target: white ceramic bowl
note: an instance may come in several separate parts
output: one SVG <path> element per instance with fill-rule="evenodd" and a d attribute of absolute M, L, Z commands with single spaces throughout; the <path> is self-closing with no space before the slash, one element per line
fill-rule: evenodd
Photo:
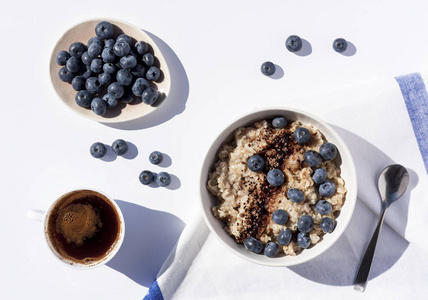
<path fill-rule="evenodd" d="M 128 23 L 121 21 L 109 19 L 96 19 L 83 22 L 74 26 L 63 34 L 53 49 L 50 60 L 50 75 L 53 86 L 59 97 L 62 101 L 68 107 L 80 115 L 89 119 L 105 123 L 119 123 L 137 119 L 149 114 L 157 109 L 158 105 L 149 106 L 141 102 L 140 100 L 138 104 L 133 103 L 125 105 L 120 103 L 116 108 L 109 109 L 105 116 L 99 116 L 92 112 L 91 108 L 83 108 L 78 106 L 75 102 L 75 96 L 77 92 L 72 88 L 71 84 L 61 81 L 58 76 L 58 72 L 62 66 L 59 66 L 56 62 L 56 56 L 59 51 L 64 50 L 68 51 L 70 45 L 74 42 L 81 42 L 87 45 L 88 40 L 95 36 L 95 26 L 102 21 L 107 21 L 111 23 L 115 26 L 115 38 L 122 32 L 139 41 L 145 41 L 152 47 L 154 56 L 158 59 L 163 76 L 162 82 L 156 83 L 162 98 L 161 102 L 167 101 L 168 96 L 171 88 L 170 72 L 166 61 L 159 48 L 149 35 L 141 29 Z"/>
<path fill-rule="evenodd" d="M 205 220 L 212 233 L 219 239 L 224 246 L 237 255 L 252 262 L 269 266 L 290 266 L 306 262 L 321 254 L 335 243 L 345 230 L 352 216 L 357 198 L 357 186 L 356 173 L 354 163 L 348 148 L 336 132 L 327 124 L 318 118 L 305 112 L 290 108 L 268 108 L 257 110 L 241 117 L 225 128 L 218 136 L 209 149 L 202 167 L 200 181 L 200 190 L 202 211 Z M 239 127 L 251 125 L 260 120 L 268 120 L 279 115 L 285 116 L 290 121 L 298 120 L 305 124 L 311 124 L 318 128 L 324 135 L 327 140 L 335 144 L 338 150 L 339 154 L 335 161 L 337 161 L 341 170 L 341 177 L 344 179 L 347 190 L 346 200 L 340 214 L 336 220 L 337 224 L 335 229 L 332 233 L 324 235 L 323 240 L 314 246 L 304 250 L 299 254 L 295 256 L 279 256 L 274 258 L 270 258 L 261 254 L 256 254 L 248 252 L 242 245 L 236 243 L 224 230 L 222 222 L 214 217 L 211 210 L 215 202 L 215 198 L 207 189 L 208 176 L 212 169 L 214 164 L 218 159 L 217 154 L 224 142 L 231 140 L 234 131 Z"/>

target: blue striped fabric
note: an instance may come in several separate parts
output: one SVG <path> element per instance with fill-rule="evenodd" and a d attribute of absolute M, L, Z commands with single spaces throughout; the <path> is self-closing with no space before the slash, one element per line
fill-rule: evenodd
<path fill-rule="evenodd" d="M 428 94 L 423 79 L 419 73 L 412 73 L 414 74 L 405 75 L 395 78 L 399 85 L 406 105 L 413 128 L 427 173 L 428 173 Z"/>
<path fill-rule="evenodd" d="M 143 300 L 164 300 L 162 293 L 158 284 L 156 280 L 155 280 L 150 287 L 148 292 L 146 296 L 145 296 Z"/>

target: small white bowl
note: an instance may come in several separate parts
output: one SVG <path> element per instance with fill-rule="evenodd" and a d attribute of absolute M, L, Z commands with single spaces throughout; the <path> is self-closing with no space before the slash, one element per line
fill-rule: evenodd
<path fill-rule="evenodd" d="M 75 96 L 77 92 L 72 88 L 71 84 L 61 81 L 58 76 L 58 72 L 62 66 L 59 66 L 56 62 L 56 56 L 59 51 L 63 50 L 68 51 L 70 45 L 74 42 L 81 42 L 87 45 L 88 40 L 95 36 L 95 26 L 102 21 L 107 21 L 111 23 L 115 26 L 115 38 L 122 32 L 128 35 L 138 41 L 145 41 L 151 46 L 154 55 L 159 61 L 161 71 L 163 74 L 163 79 L 160 83 L 156 83 L 162 98 L 160 102 L 164 102 L 168 96 L 171 88 L 170 72 L 166 61 L 159 48 L 149 35 L 141 29 L 128 23 L 121 21 L 109 19 L 93 19 L 81 23 L 74 26 L 63 34 L 53 49 L 50 60 L 50 75 L 53 86 L 58 95 L 62 101 L 68 107 L 80 115 L 89 119 L 105 123 L 119 123 L 134 120 L 149 114 L 158 108 L 159 105 L 150 106 L 143 103 L 140 100 L 138 104 L 133 103 L 125 105 L 120 105 L 115 108 L 109 109 L 105 116 L 99 116 L 92 112 L 91 108 L 82 108 L 75 103 Z"/>
<path fill-rule="evenodd" d="M 328 125 L 317 117 L 302 111 L 291 108 L 266 108 L 254 111 L 239 118 L 231 124 L 226 127 L 218 136 L 209 149 L 202 167 L 200 179 L 200 187 L 201 203 L 203 215 L 206 222 L 211 231 L 221 242 L 228 249 L 240 257 L 255 263 L 268 266 L 290 266 L 300 264 L 309 261 L 324 252 L 336 242 L 345 230 L 352 216 L 354 210 L 357 197 L 357 179 L 354 163 L 349 150 L 337 133 Z M 314 246 L 304 250 L 296 256 L 279 256 L 274 258 L 270 258 L 262 254 L 256 254 L 248 252 L 243 246 L 235 242 L 233 238 L 224 230 L 222 222 L 215 218 L 211 210 L 215 202 L 215 197 L 208 191 L 207 186 L 209 174 L 212 170 L 214 164 L 218 159 L 217 155 L 220 148 L 226 141 L 230 141 L 233 136 L 233 132 L 238 128 L 244 126 L 249 126 L 260 120 L 268 120 L 279 115 L 284 116 L 290 121 L 300 121 L 304 124 L 311 124 L 319 129 L 328 141 L 335 144 L 339 153 L 339 157 L 335 160 L 340 161 L 341 177 L 344 179 L 347 190 L 346 200 L 336 221 L 336 228 L 332 233 L 324 235 L 323 240 Z"/>

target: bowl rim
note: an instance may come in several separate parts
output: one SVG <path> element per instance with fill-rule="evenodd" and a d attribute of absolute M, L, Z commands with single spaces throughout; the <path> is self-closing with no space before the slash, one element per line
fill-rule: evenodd
<path fill-rule="evenodd" d="M 260 265 L 280 267 L 297 265 L 309 261 L 323 253 L 336 243 L 348 226 L 354 212 L 357 199 L 357 175 L 354 160 L 345 142 L 331 126 L 318 117 L 308 112 L 291 107 L 283 106 L 273 106 L 275 107 L 256 108 L 248 112 L 241 114 L 224 126 L 217 132 L 216 137 L 210 145 L 203 160 L 199 177 L 199 191 L 200 195 L 199 204 L 205 222 L 210 230 L 220 242 L 225 247 L 236 255 L 246 260 Z M 305 249 L 305 251 L 295 256 L 286 256 L 273 258 L 269 258 L 262 254 L 255 254 L 245 250 L 243 246 L 238 244 L 226 233 L 220 220 L 216 219 L 211 212 L 212 201 L 215 197 L 209 192 L 206 186 L 208 179 L 209 173 L 213 166 L 213 162 L 217 161 L 217 154 L 222 145 L 230 138 L 234 131 L 240 127 L 251 125 L 258 121 L 282 114 L 288 114 L 304 116 L 325 129 L 319 129 L 325 137 L 327 131 L 327 135 L 333 138 L 337 147 L 341 149 L 339 152 L 342 159 L 346 158 L 347 167 L 346 170 L 347 178 L 345 182 L 347 189 L 346 201 L 341 210 L 341 213 L 346 206 L 347 218 L 340 219 L 341 225 L 332 233 L 328 235 L 329 239 L 329 243 L 322 244 L 321 242 L 311 249 Z M 206 202 L 210 202 L 208 210 Z M 343 176 L 343 170 L 341 167 L 341 176 Z"/>

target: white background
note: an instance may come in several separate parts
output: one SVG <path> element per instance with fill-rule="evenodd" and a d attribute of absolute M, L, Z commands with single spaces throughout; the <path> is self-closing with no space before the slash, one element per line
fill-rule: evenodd
<path fill-rule="evenodd" d="M 142 299 L 184 226 L 198 214 L 198 183 L 199 169 L 206 150 L 218 131 L 231 120 L 255 107 L 289 105 L 296 99 L 342 89 L 413 72 L 422 72 L 428 68 L 428 4 L 424 1 L 230 1 L 78 1 L 9 1 L 0 9 L 1 35 L 0 57 L 2 69 L 0 91 L 2 105 L 0 109 L 1 135 L 1 188 L 0 299 L 75 299 Z M 109 126 L 82 118 L 62 104 L 52 88 L 48 71 L 50 54 L 55 43 L 67 29 L 85 20 L 104 17 L 120 19 L 138 26 L 151 34 L 170 60 L 174 87 L 171 96 L 158 111 L 141 122 L 117 126 Z M 27 220 L 25 216 L 28 209 L 47 209 L 57 196 L 77 187 L 92 187 L 103 191 L 117 200 L 124 213 L 128 238 L 120 252 L 108 265 L 89 271 L 76 271 L 60 264 L 50 253 L 43 239 L 42 224 Z M 130 155 L 108 161 L 96 160 L 89 155 L 89 146 L 98 140 L 109 145 L 118 137 L 129 141 L 132 145 Z M 153 188 L 141 185 L 137 175 L 144 169 L 163 170 L 173 174 L 173 182 L 170 188 Z M 287 51 L 284 44 L 287 37 L 296 33 L 311 45 L 307 56 L 299 56 Z M 355 45 L 355 55 L 345 56 L 332 51 L 332 41 L 341 36 Z M 260 73 L 260 65 L 268 59 L 279 66 L 276 79 L 266 77 Z M 167 154 L 166 165 L 152 167 L 147 158 L 153 149 Z"/>

